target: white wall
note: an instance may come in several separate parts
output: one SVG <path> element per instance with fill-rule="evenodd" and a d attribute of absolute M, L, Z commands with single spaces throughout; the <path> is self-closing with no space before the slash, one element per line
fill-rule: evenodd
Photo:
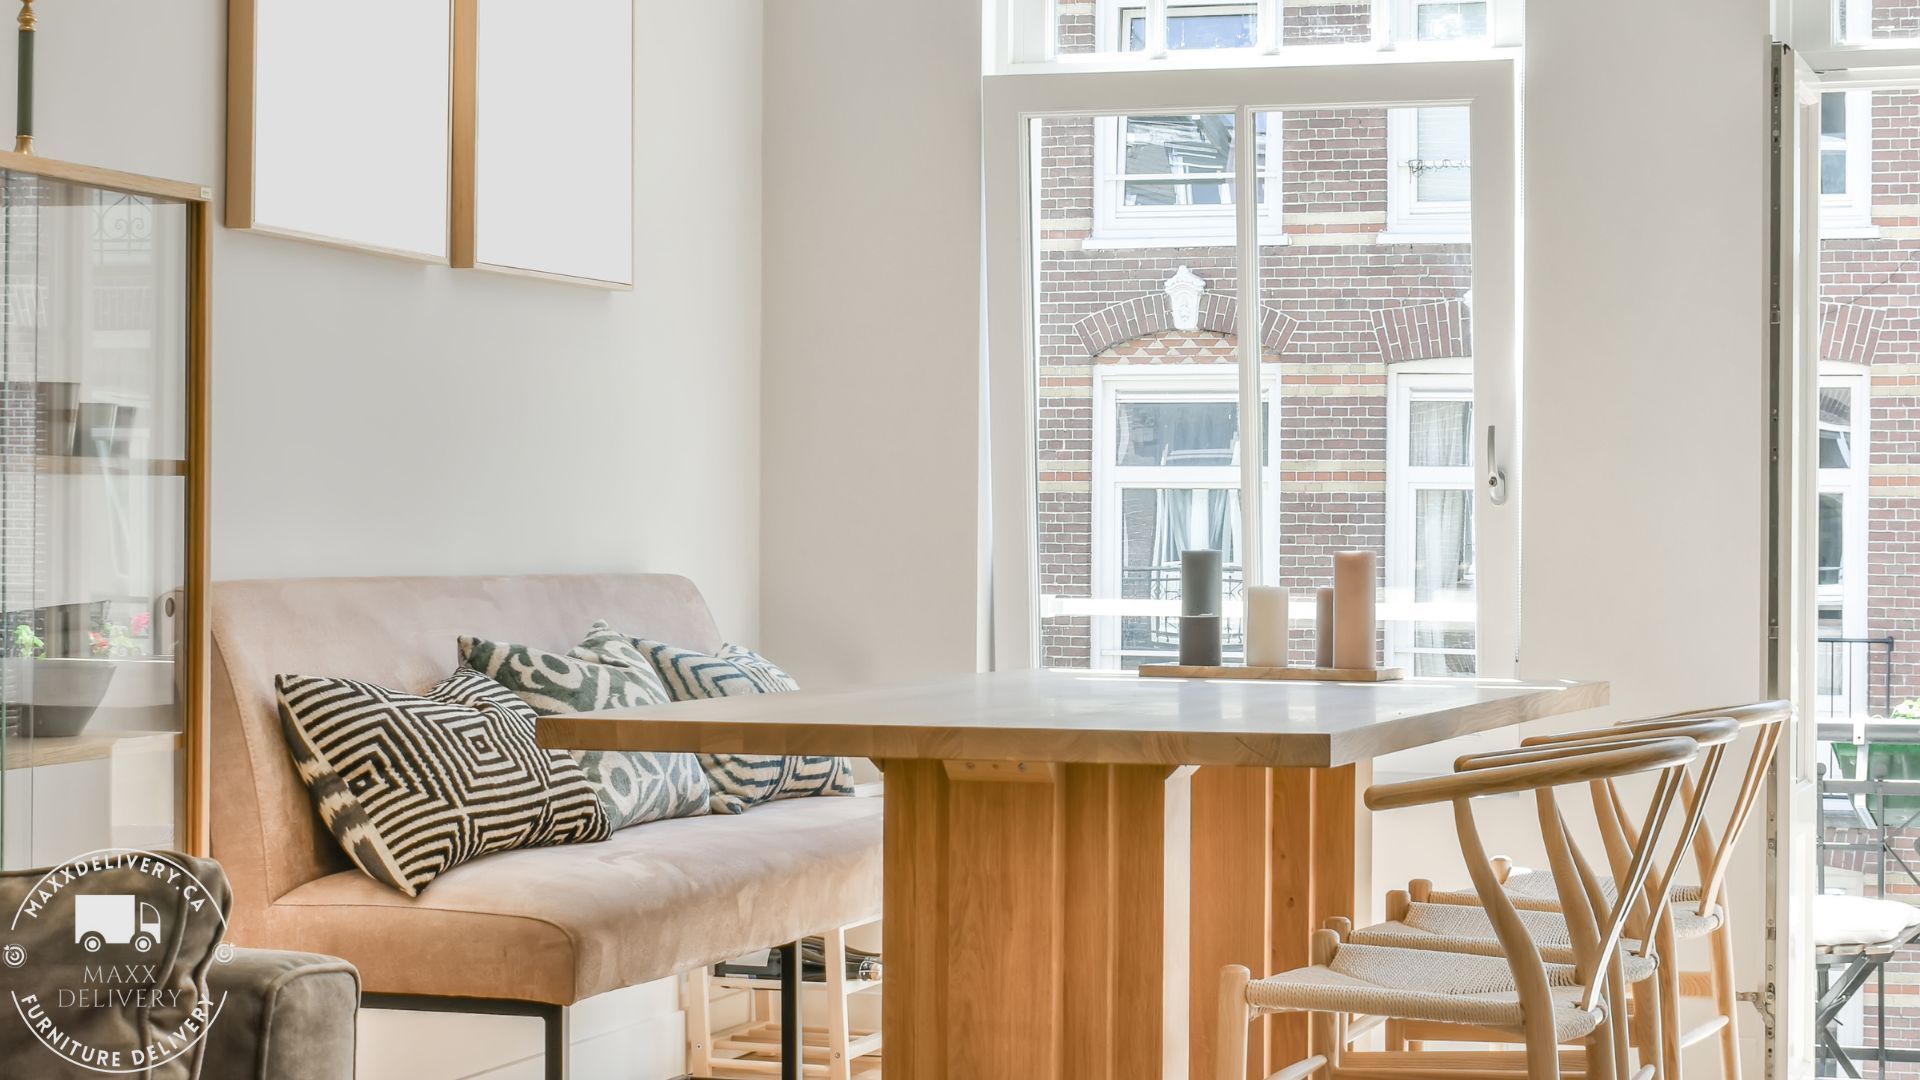
<path fill-rule="evenodd" d="M 832 3 L 770 2 L 766 17 L 765 340 L 762 448 L 762 606 L 766 646 L 807 685 L 901 679 L 975 670 L 979 573 L 979 11 L 978 0 L 905 4 L 873 0 L 836 0 Z"/>
<path fill-rule="evenodd" d="M 700 584 L 727 634 L 748 642 L 759 638 L 761 0 L 638 1 L 637 288 L 618 293 L 429 266 L 217 228 L 214 249 L 214 572 L 216 577 L 632 569 L 686 573 Z M 37 148 L 43 155 L 219 186 L 224 174 L 225 0 L 96 0 L 39 11 Z M 362 1023 L 362 1076 L 540 1076 L 537 1023 L 367 1012 Z M 673 981 L 597 998 L 572 1031 L 588 1075 L 653 1080 L 679 1073 L 685 1054 Z M 0 35 L 0 117 L 13 115 L 12 34 Z M 380 162 L 364 162 L 369 184 L 378 182 Z"/>
<path fill-rule="evenodd" d="M 638 1 L 637 287 L 628 294 L 465 272 L 218 229 L 214 249 L 214 573 L 220 578 L 299 575 L 624 570 L 684 571 L 701 585 L 728 635 L 757 641 L 759 578 L 761 7 L 760 0 Z M 219 186 L 223 174 L 225 0 L 96 0 L 39 11 L 37 148 L 46 155 Z M 0 47 L 0 117 L 13 115 L 13 44 L 9 33 Z M 368 160 L 364 172 L 376 184 L 381 163 Z"/>
<path fill-rule="evenodd" d="M 1755 699 L 1764 689 L 1766 516 L 1764 454 L 1768 39 L 1767 0 L 1624 0 L 1610 5 L 1530 3 L 1526 95 L 1526 184 L 1523 673 L 1611 679 L 1617 716 Z M 1760 841 L 1755 835 L 1729 891 L 1743 907 L 1740 989 L 1763 982 Z M 1744 1005 L 1741 1020 L 1753 1076 L 1758 1074 L 1759 1013 Z"/>

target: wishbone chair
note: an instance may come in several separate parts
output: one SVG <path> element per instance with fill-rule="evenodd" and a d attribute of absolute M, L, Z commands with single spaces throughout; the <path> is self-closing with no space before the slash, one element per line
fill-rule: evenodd
<path fill-rule="evenodd" d="M 1328 1080 L 1449 1077 L 1614 1080 L 1647 1080 L 1651 1066 L 1630 1073 L 1625 1048 L 1620 948 L 1634 902 L 1655 868 L 1655 849 L 1678 798 L 1685 769 L 1701 752 L 1695 739 L 1672 737 L 1529 749 L 1507 761 L 1439 777 L 1371 787 L 1364 798 L 1369 809 L 1381 810 L 1446 803 L 1453 807 L 1459 844 L 1503 954 L 1495 957 L 1345 942 L 1340 919 L 1313 936 L 1312 965 L 1256 981 L 1238 964 L 1222 970 L 1218 1080 L 1240 1080 L 1245 1076 L 1247 1023 L 1256 1014 L 1283 1011 L 1313 1012 L 1316 1055 L 1283 1068 L 1269 1080 L 1304 1080 L 1324 1070 Z M 1531 792 L 1568 927 L 1572 963 L 1547 961 L 1527 921 L 1502 886 L 1481 839 L 1471 804 L 1478 797 Z M 1623 900 L 1599 904 L 1599 880 L 1568 831 L 1555 795 L 1556 788 L 1643 774 L 1657 777 L 1643 826 L 1621 875 Z M 1521 1052 L 1419 1051 L 1350 1051 L 1349 1017 L 1355 1014 L 1460 1026 L 1470 1039 L 1521 1044 Z"/>

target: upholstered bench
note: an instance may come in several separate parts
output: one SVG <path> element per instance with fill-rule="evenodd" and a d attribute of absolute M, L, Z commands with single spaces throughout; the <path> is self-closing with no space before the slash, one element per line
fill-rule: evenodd
<path fill-rule="evenodd" d="M 773 802 L 741 814 L 679 818 L 622 829 L 605 842 L 505 852 L 453 868 L 412 900 L 355 870 L 320 823 L 288 754 L 276 708 L 274 676 L 283 672 L 343 676 L 408 690 L 429 686 L 453 669 L 457 636 L 478 633 L 563 651 L 597 618 L 635 634 L 713 651 L 722 643 L 703 598 L 687 579 L 662 574 L 476 578 L 317 579 L 220 583 L 213 586 L 213 854 L 225 866 L 234 890 L 231 939 L 245 945 L 332 954 L 358 968 L 370 1006 L 537 1015 L 547 1020 L 548 1075 L 564 1076 L 565 1007 L 581 1000 L 879 916 L 881 901 L 881 807 L 879 798 L 820 797 Z"/>

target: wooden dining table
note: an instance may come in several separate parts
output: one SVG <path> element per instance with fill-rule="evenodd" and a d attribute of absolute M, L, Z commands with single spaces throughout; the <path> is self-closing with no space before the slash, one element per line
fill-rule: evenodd
<path fill-rule="evenodd" d="M 1376 757 L 1606 704 L 1606 683 L 1570 680 L 1420 680 L 1362 683 L 1144 678 L 1089 672 L 1015 671 L 847 690 L 733 697 L 540 719 L 539 743 L 548 748 L 866 756 L 884 771 L 883 1061 L 887 1080 L 1214 1080 L 1216 979 L 1230 962 L 1264 974 L 1306 964 L 1311 932 L 1332 916 L 1352 917 L 1368 859 L 1369 829 L 1360 799 Z M 1249 1077 L 1261 1077 L 1309 1052 L 1304 1016 L 1279 1016 L 1250 1026 Z"/>

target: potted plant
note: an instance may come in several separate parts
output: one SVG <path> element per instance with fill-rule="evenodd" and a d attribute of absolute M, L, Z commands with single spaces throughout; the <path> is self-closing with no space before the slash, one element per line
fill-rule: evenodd
<path fill-rule="evenodd" d="M 92 720 L 114 676 L 113 658 L 116 648 L 125 650 L 120 655 L 131 655 L 133 647 L 124 628 L 107 627 L 89 657 L 48 657 L 46 644 L 30 623 L 18 622 L 4 638 L 5 657 L 0 675 L 8 734 L 35 737 L 67 737 L 78 735 Z"/>

